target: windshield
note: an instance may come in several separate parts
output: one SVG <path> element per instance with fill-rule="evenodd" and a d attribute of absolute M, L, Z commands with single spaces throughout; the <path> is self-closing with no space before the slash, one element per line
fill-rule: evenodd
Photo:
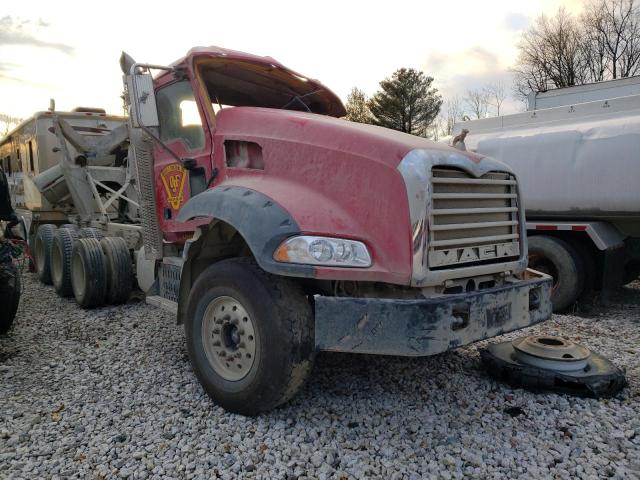
<path fill-rule="evenodd" d="M 250 106 L 305 111 L 322 114 L 338 116 L 333 95 L 325 90 L 316 82 L 295 74 L 290 71 L 268 64 L 259 64 L 245 61 L 217 59 L 201 65 L 199 70 L 213 105 L 230 106 Z"/>

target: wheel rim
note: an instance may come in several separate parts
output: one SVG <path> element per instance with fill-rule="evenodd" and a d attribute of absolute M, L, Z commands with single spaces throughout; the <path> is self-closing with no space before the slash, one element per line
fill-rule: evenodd
<path fill-rule="evenodd" d="M 35 252 L 36 266 L 38 271 L 41 272 L 44 268 L 45 255 L 44 254 L 44 242 L 38 237 L 36 237 Z"/>
<path fill-rule="evenodd" d="M 202 330 L 202 341 L 208 361 L 216 373 L 226 380 L 237 381 L 245 377 L 251 369 L 255 360 L 256 342 L 254 325 L 250 316 L 239 301 L 229 296 L 220 296 L 211 301 L 204 312 Z"/>
<path fill-rule="evenodd" d="M 83 297 L 85 290 L 85 271 L 83 261 L 81 256 L 76 254 L 72 259 L 72 282 L 74 293 L 79 297 Z"/>
<path fill-rule="evenodd" d="M 61 283 L 63 265 L 62 258 L 62 254 L 58 246 L 54 243 L 52 247 L 51 254 L 51 273 L 54 284 Z"/>

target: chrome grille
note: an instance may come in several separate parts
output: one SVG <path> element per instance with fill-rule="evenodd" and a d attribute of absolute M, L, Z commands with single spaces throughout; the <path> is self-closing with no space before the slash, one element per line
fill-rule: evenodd
<path fill-rule="evenodd" d="M 433 167 L 431 178 L 432 203 L 429 220 L 429 248 L 428 263 L 431 270 L 455 267 L 459 265 L 469 266 L 475 264 L 495 263 L 519 256 L 518 203 L 516 181 L 509 173 L 490 172 L 477 179 L 460 170 Z"/>

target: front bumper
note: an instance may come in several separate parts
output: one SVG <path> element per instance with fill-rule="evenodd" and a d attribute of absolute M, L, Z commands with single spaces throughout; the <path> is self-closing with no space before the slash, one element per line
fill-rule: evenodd
<path fill-rule="evenodd" d="M 475 292 L 412 300 L 338 297 L 317 297 L 315 304 L 315 342 L 318 350 L 405 356 L 427 356 L 533 325 L 551 318 L 551 277 L 528 269 L 521 279 L 504 286 Z"/>

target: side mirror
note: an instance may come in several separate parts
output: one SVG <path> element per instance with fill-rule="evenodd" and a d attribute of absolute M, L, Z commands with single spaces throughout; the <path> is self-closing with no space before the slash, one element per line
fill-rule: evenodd
<path fill-rule="evenodd" d="M 155 96 L 153 86 L 153 79 L 151 74 L 145 69 L 140 68 L 130 56 L 123 52 L 120 61 L 121 67 L 124 72 L 124 80 L 126 87 L 126 97 L 130 107 L 130 114 L 132 123 L 134 127 L 158 127 L 159 123 Z"/>

